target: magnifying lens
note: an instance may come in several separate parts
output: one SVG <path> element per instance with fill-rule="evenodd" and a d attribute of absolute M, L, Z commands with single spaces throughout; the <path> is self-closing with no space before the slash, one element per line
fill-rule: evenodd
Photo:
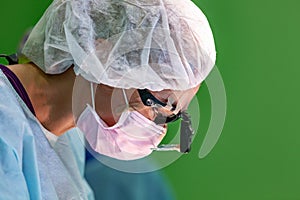
<path fill-rule="evenodd" d="M 155 108 L 165 108 L 171 111 L 177 110 L 176 109 L 176 107 L 160 101 L 154 96 L 146 89 L 138 89 L 138 92 L 142 101 L 145 106 L 150 106 L 154 108 L 157 114 L 156 118 L 154 120 L 155 123 L 160 124 L 164 124 L 174 122 L 178 120 L 181 120 L 180 134 L 180 144 L 167 144 L 161 145 L 155 148 L 152 148 L 152 150 L 161 151 L 177 151 L 183 153 L 189 153 L 191 149 L 191 145 L 193 136 L 194 135 L 194 131 L 192 128 L 191 120 L 189 114 L 185 111 L 179 111 L 170 115 L 166 116 L 164 114 L 160 113 L 158 109 Z"/>

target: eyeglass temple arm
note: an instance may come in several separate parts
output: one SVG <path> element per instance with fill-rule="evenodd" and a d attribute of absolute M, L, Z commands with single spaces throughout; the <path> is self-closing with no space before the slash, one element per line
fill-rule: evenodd
<path fill-rule="evenodd" d="M 152 100 L 154 104 L 158 104 L 164 107 L 164 106 L 168 105 L 166 103 L 162 102 L 157 99 L 146 89 L 138 89 L 138 92 L 144 105 L 149 106 L 151 106 L 151 104 L 149 104 L 148 100 Z"/>

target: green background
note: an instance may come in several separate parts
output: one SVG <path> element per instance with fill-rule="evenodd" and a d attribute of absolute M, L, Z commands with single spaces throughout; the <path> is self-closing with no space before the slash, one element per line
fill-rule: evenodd
<path fill-rule="evenodd" d="M 217 51 L 217 65 L 223 78 L 226 89 L 227 99 L 227 114 L 224 128 L 220 140 L 210 154 L 205 159 L 199 160 L 198 152 L 209 123 L 210 115 L 210 103 L 209 94 L 205 83 L 198 94 L 201 111 L 201 127 L 193 144 L 193 152 L 184 156 L 162 170 L 166 174 L 178 200 L 187 200 L 201 199 L 210 200 L 251 200 L 256 199 L 285 200 L 300 199 L 300 167 L 299 102 L 299 66 L 298 61 L 299 55 L 299 0 L 276 1 L 266 0 L 261 1 L 257 0 L 195 0 L 194 2 L 199 5 L 209 20 L 214 33 Z M 1 0 L 0 47 L 0 53 L 11 53 L 15 52 L 21 37 L 26 30 L 35 24 L 49 4 L 49 0 L 42 1 L 26 0 L 5 1 Z"/>

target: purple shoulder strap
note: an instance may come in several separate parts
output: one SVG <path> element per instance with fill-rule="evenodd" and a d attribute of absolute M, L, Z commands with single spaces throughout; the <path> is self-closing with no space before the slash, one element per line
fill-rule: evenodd
<path fill-rule="evenodd" d="M 34 109 L 27 93 L 25 89 L 22 84 L 18 78 L 10 69 L 5 66 L 0 64 L 0 68 L 6 76 L 15 90 L 21 98 L 25 103 L 32 113 L 36 116 L 35 113 Z"/>

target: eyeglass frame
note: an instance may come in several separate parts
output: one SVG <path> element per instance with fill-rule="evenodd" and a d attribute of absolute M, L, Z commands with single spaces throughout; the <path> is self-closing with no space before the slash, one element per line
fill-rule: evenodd
<path fill-rule="evenodd" d="M 176 145 L 170 144 L 172 145 L 162 145 L 159 147 L 154 149 L 154 150 L 163 151 L 176 150 L 182 153 L 188 153 L 191 151 L 191 147 L 192 139 L 194 134 L 194 130 L 192 128 L 191 120 L 189 115 L 186 110 L 181 112 L 181 110 L 176 114 L 172 114 L 171 116 L 163 117 L 166 119 L 163 124 L 169 123 L 174 122 L 180 119 L 181 119 L 180 138 L 180 142 L 179 147 Z M 162 102 L 159 100 L 153 95 L 151 93 L 148 89 L 138 89 L 138 92 L 140 97 L 142 101 L 145 106 L 156 107 L 166 107 L 167 103 Z M 155 119 L 154 121 L 155 123 L 160 124 L 162 124 L 160 120 Z M 169 110 L 172 111 L 176 110 L 176 107 L 172 105 L 172 108 Z M 161 123 L 157 123 L 158 121 Z M 159 117 L 160 117 L 158 112 Z"/>

